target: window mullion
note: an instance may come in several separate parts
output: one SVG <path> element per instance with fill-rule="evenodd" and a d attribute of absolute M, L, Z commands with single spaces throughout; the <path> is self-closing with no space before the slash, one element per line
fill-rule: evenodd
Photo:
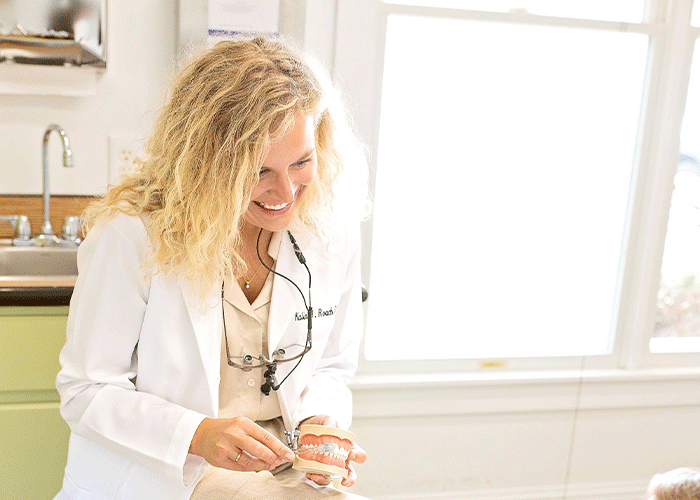
<path fill-rule="evenodd" d="M 624 276 L 618 326 L 618 340 L 620 352 L 619 366 L 630 368 L 649 363 L 648 347 L 653 328 L 664 243 L 674 176 L 679 155 L 679 141 L 694 41 L 690 36 L 690 15 L 693 0 L 671 1 L 665 13 L 666 28 L 660 35 L 651 37 L 645 97 L 639 149 L 637 174 L 633 182 L 634 198 L 630 220 L 630 232 Z"/>

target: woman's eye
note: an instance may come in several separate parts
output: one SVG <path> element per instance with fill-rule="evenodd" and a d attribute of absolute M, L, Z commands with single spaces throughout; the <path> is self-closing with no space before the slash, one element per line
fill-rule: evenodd
<path fill-rule="evenodd" d="M 294 164 L 294 166 L 298 168 L 302 168 L 312 161 L 311 160 L 313 159 L 310 157 L 309 157 Z"/>

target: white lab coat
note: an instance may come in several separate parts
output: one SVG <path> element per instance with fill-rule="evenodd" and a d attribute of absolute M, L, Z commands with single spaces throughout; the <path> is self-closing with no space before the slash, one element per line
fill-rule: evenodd
<path fill-rule="evenodd" d="M 184 277 L 155 275 L 148 283 L 141 267 L 150 245 L 143 219 L 120 214 L 107 223 L 93 228 L 78 251 L 79 272 L 68 317 L 67 341 L 59 356 L 62 368 L 55 381 L 61 397 L 61 414 L 72 429 L 63 486 L 56 499 L 187 500 L 208 464 L 201 458 L 187 453 L 192 437 L 202 418 L 217 416 L 222 325 L 220 286 L 214 286 L 203 304 Z M 350 426 L 352 397 L 344 382 L 355 372 L 361 332 L 361 292 L 359 278 L 359 231 L 343 232 L 330 247 L 309 231 L 293 230 L 312 274 L 313 348 L 277 392 L 286 429 L 294 429 L 302 419 L 322 413 L 337 418 L 341 427 Z M 268 345 L 270 350 L 304 342 L 306 335 L 305 308 L 299 292 L 287 281 L 275 276 L 270 309 Z M 293 280 L 307 296 L 309 275 L 297 259 L 285 233 L 275 269 Z M 279 364 L 278 375 L 280 381 L 295 363 Z"/>

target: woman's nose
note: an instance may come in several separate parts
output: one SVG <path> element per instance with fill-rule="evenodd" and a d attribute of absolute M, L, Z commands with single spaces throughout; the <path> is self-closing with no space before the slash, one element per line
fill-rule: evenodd
<path fill-rule="evenodd" d="M 277 175 L 275 185 L 274 187 L 277 195 L 280 197 L 282 201 L 290 201 L 293 199 L 295 190 L 294 185 L 290 176 L 285 172 Z"/>

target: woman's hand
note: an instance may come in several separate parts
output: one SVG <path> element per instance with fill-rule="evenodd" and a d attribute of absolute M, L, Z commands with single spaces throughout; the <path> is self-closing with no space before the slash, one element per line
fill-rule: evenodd
<path fill-rule="evenodd" d="M 363 463 L 366 459 L 366 454 L 364 450 L 355 444 L 350 452 L 346 461 L 346 468 L 348 471 L 348 476 L 342 480 L 341 485 L 349 487 L 355 484 L 357 477 L 351 462 Z M 301 422 L 301 424 L 313 424 L 330 426 L 334 427 L 338 427 L 337 421 L 331 417 L 326 415 L 319 415 L 310 417 Z M 322 485 L 328 485 L 331 481 L 330 476 L 326 475 L 307 473 L 306 477 L 317 484 Z"/>
<path fill-rule="evenodd" d="M 293 461 L 294 456 L 293 452 L 273 435 L 246 417 L 237 417 L 228 419 L 220 419 L 206 418 L 201 422 L 194 435 L 188 452 L 202 457 L 209 463 L 215 466 L 237 471 L 250 471 L 271 470 L 285 462 Z"/>

